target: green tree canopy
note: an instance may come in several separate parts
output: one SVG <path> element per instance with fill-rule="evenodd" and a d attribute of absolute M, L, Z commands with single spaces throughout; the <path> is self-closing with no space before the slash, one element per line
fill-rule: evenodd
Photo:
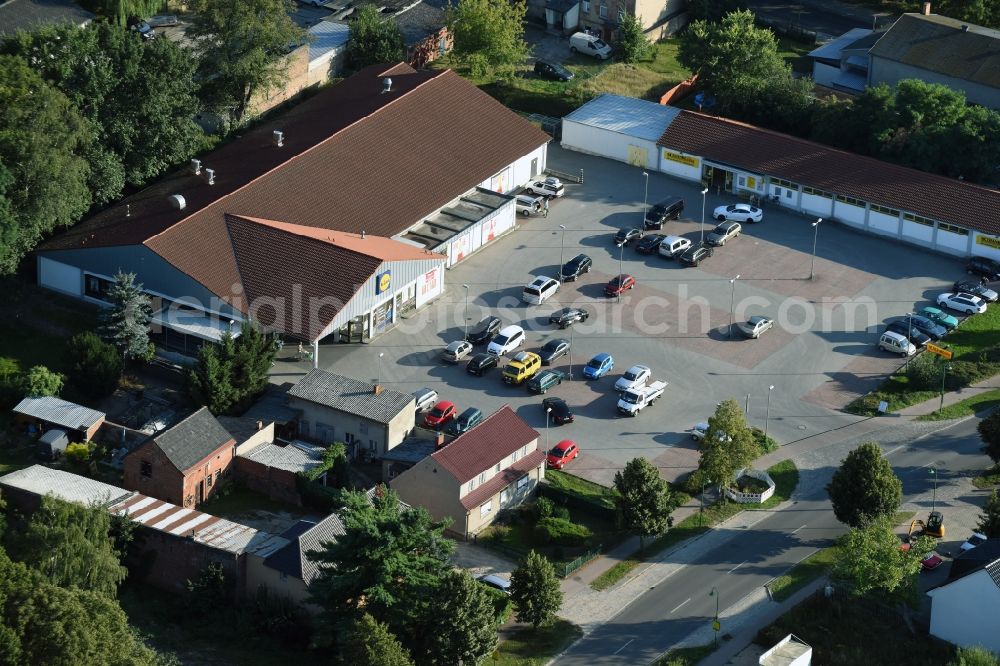
<path fill-rule="evenodd" d="M 432 599 L 427 609 L 426 620 L 420 624 L 419 635 L 414 637 L 414 642 L 420 645 L 416 661 L 422 666 L 450 666 L 456 664 L 479 664 L 496 649 L 498 642 L 498 631 L 494 604 L 487 588 L 464 571 L 452 570 L 443 576 L 432 595 Z"/>
<path fill-rule="evenodd" d="M 195 61 L 188 49 L 169 39 L 146 40 L 122 26 L 102 21 L 95 21 L 84 27 L 66 25 L 41 27 L 31 32 L 22 32 L 4 43 L 3 49 L 29 61 L 49 83 L 66 95 L 82 116 L 90 122 L 97 138 L 87 155 L 92 166 L 90 184 L 94 199 L 99 204 L 119 197 L 125 184 L 138 186 L 193 155 L 204 136 L 193 120 L 199 106 L 194 79 Z"/>
<path fill-rule="evenodd" d="M 915 540 L 908 551 L 900 550 L 901 543 L 890 520 L 884 517 L 877 517 L 862 527 L 856 527 L 838 540 L 839 553 L 833 571 L 834 578 L 847 586 L 855 596 L 864 596 L 876 593 L 893 594 L 904 597 L 912 593 L 912 586 L 920 570 L 922 557 L 934 547 L 934 541 L 929 537 L 921 537 Z"/>
<path fill-rule="evenodd" d="M 617 54 L 620 60 L 625 63 L 634 63 L 649 58 L 652 52 L 652 47 L 643 30 L 641 19 L 631 14 L 627 13 L 622 16 L 619 22 L 617 45 Z"/>
<path fill-rule="evenodd" d="M 69 368 L 69 378 L 80 391 L 92 398 L 99 399 L 108 396 L 117 388 L 123 369 L 121 356 L 114 346 L 102 340 L 94 332 L 86 331 L 71 337 L 67 346 L 67 357 Z"/>
<path fill-rule="evenodd" d="M 995 488 L 992 492 L 985 506 L 983 511 L 980 515 L 977 529 L 986 536 L 991 539 L 996 538 L 1000 538 L 1000 498 Z"/>
<path fill-rule="evenodd" d="M 658 469 L 644 458 L 636 458 L 629 461 L 623 470 L 616 473 L 614 477 L 615 501 L 620 525 L 639 536 L 642 549 L 646 536 L 659 534 L 665 532 L 671 523 L 671 516 L 674 506 L 668 484 L 661 477 Z"/>
<path fill-rule="evenodd" d="M 714 415 L 708 419 L 708 429 L 700 445 L 701 453 L 699 468 L 712 484 L 722 488 L 730 484 L 736 472 L 749 466 L 760 450 L 746 421 L 743 410 L 735 400 L 730 399 L 724 401 L 718 406 Z"/>
<path fill-rule="evenodd" d="M 136 282 L 136 274 L 119 272 L 115 276 L 115 280 L 107 292 L 107 297 L 112 306 L 101 313 L 101 335 L 110 343 L 127 359 L 146 359 L 149 354 L 150 341 L 148 335 L 152 309 L 150 297 L 144 293 L 142 283 Z"/>
<path fill-rule="evenodd" d="M 374 64 L 399 62 L 405 58 L 405 45 L 403 36 L 394 17 L 383 15 L 375 4 L 364 4 L 356 13 L 349 25 L 348 58 L 350 66 L 356 70 Z"/>
<path fill-rule="evenodd" d="M 994 463 L 1000 464 L 1000 409 L 995 409 L 977 425 L 977 429 L 984 444 L 984 450 Z"/>
<path fill-rule="evenodd" d="M 467 63 L 476 77 L 491 75 L 501 78 L 509 78 L 513 76 L 516 66 L 520 65 L 530 53 L 530 49 L 524 39 L 524 23 L 527 6 L 524 0 L 462 0 L 455 5 L 449 5 L 445 12 L 446 24 L 454 39 L 453 53 Z"/>
<path fill-rule="evenodd" d="M 433 592 L 450 569 L 449 558 L 454 546 L 444 535 L 445 523 L 432 521 L 426 510 L 420 507 L 404 508 L 393 491 L 387 489 L 371 499 L 363 492 L 345 491 L 343 495 L 344 507 L 338 511 L 345 528 L 345 535 L 325 544 L 321 550 L 308 552 L 307 556 L 319 565 L 320 573 L 310 585 L 310 600 L 323 610 L 319 620 L 328 638 L 341 643 L 363 613 L 371 614 L 376 620 L 386 623 L 396 636 L 408 636 L 414 619 L 423 616 Z"/>
<path fill-rule="evenodd" d="M 344 650 L 345 663 L 360 666 L 414 666 L 406 650 L 385 624 L 379 622 L 365 612 L 355 623 Z"/>
<path fill-rule="evenodd" d="M 1000 661 L 995 654 L 980 646 L 965 648 L 958 648 L 956 656 L 953 660 L 949 662 L 948 666 L 996 666 L 1000 665 Z"/>
<path fill-rule="evenodd" d="M 213 107 L 228 114 L 231 125 L 238 126 L 245 122 L 255 99 L 270 92 L 286 82 L 289 62 L 286 57 L 292 48 L 304 42 L 307 36 L 306 32 L 295 24 L 289 14 L 297 8 L 292 0 L 192 0 L 190 7 L 193 13 L 186 35 L 196 42 L 200 58 L 200 73 L 204 83 L 202 98 Z"/>
<path fill-rule="evenodd" d="M 25 396 L 30 397 L 57 396 L 61 393 L 64 381 L 63 377 L 60 373 L 51 371 L 46 367 L 42 365 L 36 365 L 29 369 L 23 378 L 23 391 Z"/>
<path fill-rule="evenodd" d="M 934 6 L 935 12 L 941 15 L 988 28 L 1000 29 L 1000 1 L 996 0 L 943 0 Z"/>
<path fill-rule="evenodd" d="M 92 203 L 87 184 L 90 169 L 85 157 L 94 139 L 90 126 L 64 95 L 45 82 L 40 74 L 22 58 L 0 54 L 0 273 L 12 273 L 22 258 L 48 233 L 76 222 Z"/>
<path fill-rule="evenodd" d="M 213 414 L 242 413 L 265 389 L 269 380 L 269 372 L 274 360 L 277 348 L 277 335 L 265 333 L 253 323 L 243 323 L 239 337 L 234 339 L 228 332 L 224 334 L 219 345 L 204 345 L 199 351 L 196 365 L 188 372 L 187 383 L 189 395 L 196 404 L 207 405 Z"/>
<path fill-rule="evenodd" d="M 838 520 L 853 527 L 860 527 L 878 518 L 888 518 L 894 515 L 901 503 L 902 485 L 877 443 L 869 441 L 864 443 L 849 453 L 833 476 L 826 488 Z"/>
<path fill-rule="evenodd" d="M 552 564 L 543 556 L 532 550 L 518 568 L 513 571 L 511 577 L 511 597 L 516 609 L 516 617 L 519 622 L 530 623 L 535 629 L 552 621 L 561 607 L 563 599 L 563 594 Z"/>

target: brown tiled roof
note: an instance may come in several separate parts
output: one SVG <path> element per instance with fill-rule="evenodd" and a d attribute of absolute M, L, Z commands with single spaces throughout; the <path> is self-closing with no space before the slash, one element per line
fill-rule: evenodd
<path fill-rule="evenodd" d="M 550 140 L 547 135 L 450 70 L 417 72 L 402 64 L 386 70 L 384 65 L 367 68 L 202 158 L 203 168 L 215 169 L 215 185 L 184 169 L 41 245 L 41 251 L 142 243 L 222 298 L 230 297 L 240 278 L 227 232 L 225 214 L 249 216 L 303 226 L 388 237 L 396 235 L 515 160 Z M 187 202 L 183 211 L 170 207 L 167 197 L 180 193 Z M 284 131 L 284 147 L 273 145 L 272 130 Z M 382 77 L 391 73 L 391 92 L 383 93 Z"/>
<path fill-rule="evenodd" d="M 440 450 L 432 454 L 432 458 L 461 483 L 463 483 L 500 462 L 525 445 L 537 440 L 539 434 L 514 412 L 508 405 L 504 406 L 484 420 L 481 424 L 464 433 Z"/>
<path fill-rule="evenodd" d="M 546 456 L 545 451 L 535 450 L 486 482 L 464 496 L 460 500 L 464 508 L 468 510 L 474 509 L 512 483 L 523 477 L 527 473 L 534 469 L 544 461 Z"/>
<path fill-rule="evenodd" d="M 785 179 L 804 185 L 993 234 L 1000 234 L 1000 192 L 977 185 L 885 162 L 743 123 L 690 111 L 682 111 L 669 125 L 657 143 L 662 146 L 755 172 Z"/>

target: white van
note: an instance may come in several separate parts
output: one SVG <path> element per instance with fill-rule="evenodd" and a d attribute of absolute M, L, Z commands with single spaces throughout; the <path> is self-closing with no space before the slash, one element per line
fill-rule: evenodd
<path fill-rule="evenodd" d="M 560 283 L 556 280 L 547 276 L 540 275 L 535 277 L 532 282 L 525 286 L 522 293 L 522 300 L 529 304 L 539 305 L 556 293 L 559 289 Z"/>
<path fill-rule="evenodd" d="M 891 331 L 887 331 L 882 334 L 878 344 L 881 349 L 894 353 L 898 353 L 904 356 L 913 355 L 916 351 L 916 347 L 902 335 Z"/>
<path fill-rule="evenodd" d="M 520 326 L 514 325 L 509 325 L 499 331 L 490 343 L 487 349 L 488 353 L 496 355 L 504 355 L 514 350 L 524 343 L 525 338 L 524 331 Z"/>
<path fill-rule="evenodd" d="M 678 236 L 671 235 L 663 239 L 659 245 L 658 253 L 662 256 L 670 259 L 674 259 L 690 248 L 692 244 L 689 239 Z"/>
<path fill-rule="evenodd" d="M 611 47 L 594 35 L 582 32 L 577 32 L 570 37 L 570 49 L 572 53 L 582 53 L 603 60 L 608 60 L 611 56 Z"/>
<path fill-rule="evenodd" d="M 524 195 L 517 195 L 516 200 L 516 206 L 517 212 L 525 216 L 533 215 L 539 213 L 542 209 L 543 204 L 541 198 Z"/>

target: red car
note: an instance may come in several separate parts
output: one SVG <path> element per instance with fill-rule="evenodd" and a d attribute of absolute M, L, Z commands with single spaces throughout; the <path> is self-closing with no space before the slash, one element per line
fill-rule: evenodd
<path fill-rule="evenodd" d="M 579 455 L 579 448 L 572 440 L 563 440 L 548 452 L 547 457 L 547 464 L 549 468 L 560 469 Z"/>
<path fill-rule="evenodd" d="M 439 401 L 429 413 L 424 417 L 424 425 L 431 428 L 441 428 L 457 416 L 457 410 L 455 404 L 449 401 Z"/>
<path fill-rule="evenodd" d="M 636 283 L 635 278 L 629 275 L 623 274 L 617 276 L 608 282 L 605 288 L 605 294 L 609 296 L 617 296 L 634 287 Z"/>
<path fill-rule="evenodd" d="M 932 571 L 939 567 L 943 563 L 944 559 L 934 552 L 926 554 L 922 559 L 921 564 L 923 571 Z"/>

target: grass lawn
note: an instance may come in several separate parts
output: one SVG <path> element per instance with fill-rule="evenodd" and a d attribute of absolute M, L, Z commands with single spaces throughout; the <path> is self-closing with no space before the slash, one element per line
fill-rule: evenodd
<path fill-rule="evenodd" d="M 29 466 L 37 462 L 30 446 L 26 446 L 19 442 L 13 445 L 9 441 L 0 448 L 0 476 Z"/>
<path fill-rule="evenodd" d="M 1000 389 L 982 393 L 978 395 L 944 407 L 945 408 L 916 418 L 920 421 L 933 421 L 953 419 L 973 415 L 977 413 L 1000 405 Z"/>
<path fill-rule="evenodd" d="M 985 471 L 985 473 L 974 478 L 972 482 L 975 487 L 981 489 L 988 489 L 998 485 L 1000 485 L 1000 465 L 995 465 L 995 466 Z"/>
<path fill-rule="evenodd" d="M 779 37 L 778 52 L 783 58 L 792 68 L 796 72 L 806 74 L 810 74 L 812 70 L 812 64 L 810 59 L 806 57 L 808 53 L 816 48 L 817 44 L 808 44 L 804 42 L 785 37 Z"/>
<path fill-rule="evenodd" d="M 574 475 L 558 470 L 547 470 L 545 477 L 546 482 L 555 487 L 573 493 L 610 509 L 615 508 L 613 491 L 609 488 Z"/>
<path fill-rule="evenodd" d="M 637 553 L 634 557 L 619 562 L 599 576 L 591 583 L 591 587 L 598 591 L 607 589 L 621 580 L 643 561 L 650 559 L 680 542 L 703 533 L 715 525 L 745 510 L 768 510 L 789 499 L 798 482 L 798 471 L 792 460 L 786 460 L 773 465 L 768 471 L 775 483 L 775 494 L 761 505 L 744 505 L 733 502 L 718 502 L 706 507 L 703 515 L 695 514 L 684 519 L 667 532 L 648 544 L 642 553 Z"/>
<path fill-rule="evenodd" d="M 536 631 L 529 627 L 516 629 L 510 638 L 501 642 L 494 657 L 485 659 L 484 663 L 493 666 L 543 666 L 583 634 L 581 628 L 563 619 L 557 619 L 550 627 L 541 627 Z"/>
<path fill-rule="evenodd" d="M 224 490 L 222 495 L 211 498 L 201 506 L 200 510 L 210 514 L 234 520 L 245 514 L 258 511 L 275 512 L 283 512 L 298 516 L 303 516 L 307 514 L 301 507 L 276 501 L 253 491 L 240 484 L 231 484 Z"/>
<path fill-rule="evenodd" d="M 715 651 L 716 647 L 712 644 L 706 644 L 708 645 L 677 648 L 671 650 L 665 655 L 655 662 L 653 666 L 694 666 L 709 655 Z"/>

